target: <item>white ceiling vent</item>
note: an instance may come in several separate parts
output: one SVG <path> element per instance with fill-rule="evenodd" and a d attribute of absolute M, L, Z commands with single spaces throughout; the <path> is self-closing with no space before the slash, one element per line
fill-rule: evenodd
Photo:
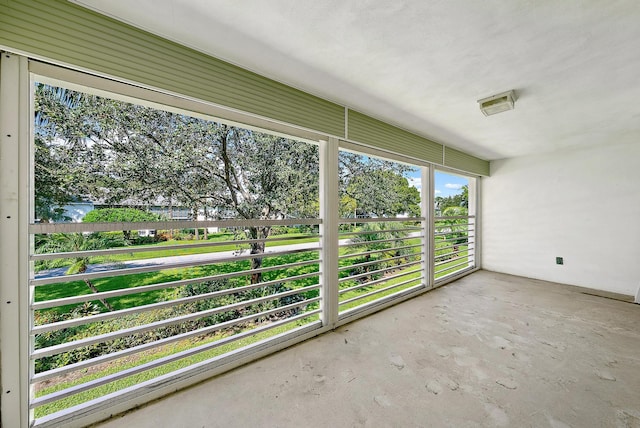
<path fill-rule="evenodd" d="M 515 96 L 515 92 L 512 90 L 478 100 L 479 105 L 481 110 L 485 116 L 491 115 L 514 109 Z"/>

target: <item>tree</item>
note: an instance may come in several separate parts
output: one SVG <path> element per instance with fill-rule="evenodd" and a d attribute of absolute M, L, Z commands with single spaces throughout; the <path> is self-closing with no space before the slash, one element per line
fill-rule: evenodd
<path fill-rule="evenodd" d="M 64 119 L 81 103 L 82 97 L 81 93 L 43 85 L 37 85 L 35 96 L 34 168 L 35 192 L 35 217 L 43 222 L 65 220 L 63 206 L 75 200 L 84 191 L 77 185 L 80 181 L 78 177 L 80 171 L 77 167 L 75 151 L 71 145 L 65 142 L 73 140 L 73 135 L 64 125 Z"/>
<path fill-rule="evenodd" d="M 439 196 L 435 197 L 435 208 L 442 213 L 449 207 L 461 207 L 468 208 L 468 185 L 461 186 L 461 193 L 445 197 Z"/>
<path fill-rule="evenodd" d="M 94 199 L 100 198 L 108 204 L 120 204 L 124 201 L 144 205 L 161 200 L 170 205 L 188 206 L 195 218 L 201 208 L 220 213 L 229 212 L 242 219 L 274 219 L 316 217 L 319 210 L 318 169 L 319 157 L 316 145 L 184 115 L 39 84 L 36 91 L 40 115 L 36 125 L 42 127 L 43 145 L 49 152 L 47 159 L 68 159 L 68 165 L 58 170 L 50 169 L 52 177 L 36 180 L 36 184 L 46 190 L 47 183 L 55 183 L 64 196 L 85 195 Z M 411 168 L 396 163 L 345 152 L 340 154 L 340 192 L 356 201 L 359 213 L 363 215 L 394 216 L 401 213 L 418 213 L 419 196 L 403 176 Z M 256 255 L 251 264 L 253 270 L 261 268 L 265 242 L 270 234 L 271 228 L 250 226 L 247 230 L 248 238 L 257 241 L 250 244 L 251 253 Z M 259 282 L 262 274 L 254 272 L 251 282 Z"/>
<path fill-rule="evenodd" d="M 340 175 L 341 213 L 354 213 L 354 206 L 356 214 L 363 216 L 392 217 L 401 214 L 420 215 L 420 194 L 416 188 L 409 186 L 409 182 L 403 175 L 412 169 L 406 165 L 346 152 L 341 152 L 339 157 L 340 163 Z"/>
<path fill-rule="evenodd" d="M 407 231 L 402 230 L 403 225 L 396 223 L 365 223 L 360 230 L 367 233 L 361 233 L 354 236 L 350 239 L 354 243 L 359 243 L 362 249 L 367 252 L 364 258 L 365 264 L 370 262 L 372 258 L 369 252 L 373 251 L 389 249 L 391 257 L 403 255 L 401 251 L 395 248 L 402 246 L 404 237 L 405 239 L 408 235 Z M 366 264 L 363 268 L 364 272 L 369 272 L 373 266 Z M 395 241 L 381 242 L 390 239 L 395 239 Z M 383 259 L 380 262 L 384 261 L 385 256 L 382 254 Z"/>
<path fill-rule="evenodd" d="M 280 218 L 318 216 L 317 205 L 312 202 L 318 201 L 318 165 L 319 159 L 317 146 L 244 129 L 220 125 L 216 135 L 218 144 L 210 144 L 211 156 L 221 161 L 209 166 L 208 173 L 223 182 L 223 191 L 209 196 L 217 206 L 236 211 L 240 217 L 247 219 L 273 219 Z M 250 243 L 251 254 L 264 254 L 266 238 L 270 235 L 271 226 L 258 227 L 250 226 L 247 230 L 249 239 L 260 241 Z M 257 257 L 251 260 L 251 270 L 259 269 L 262 265 L 262 257 Z M 261 281 L 261 273 L 253 273 L 251 278 L 253 284 Z"/>
<path fill-rule="evenodd" d="M 50 124 L 49 148 L 53 151 L 75 150 L 78 154 L 77 161 L 84 166 L 85 175 L 75 180 L 83 185 L 64 188 L 67 195 L 85 188 L 92 197 L 103 197 L 107 203 L 118 203 L 124 200 L 132 200 L 141 204 L 157 200 L 175 201 L 189 207 L 195 215 L 200 207 L 208 205 L 221 212 L 230 211 L 245 219 L 271 219 L 316 216 L 318 212 L 318 146 L 188 116 L 83 94 L 76 104 L 63 104 L 46 111 L 54 112 L 40 122 Z M 270 235 L 270 227 L 252 227 L 248 228 L 249 238 L 262 241 L 251 243 L 251 254 L 264 253 L 264 240 Z M 55 100 L 56 88 L 43 85 L 38 93 L 45 99 Z M 254 270 L 261 266 L 262 257 L 255 257 L 251 265 Z M 261 274 L 253 273 L 252 282 L 261 281 Z"/>
<path fill-rule="evenodd" d="M 438 223 L 447 227 L 442 230 L 448 232 L 445 236 L 446 239 L 451 241 L 454 247 L 454 251 L 458 251 L 458 245 L 468 243 L 468 220 L 464 218 L 451 218 L 454 217 L 461 217 L 469 215 L 466 207 L 454 206 L 450 206 L 445 209 L 442 214 L 446 218 Z"/>

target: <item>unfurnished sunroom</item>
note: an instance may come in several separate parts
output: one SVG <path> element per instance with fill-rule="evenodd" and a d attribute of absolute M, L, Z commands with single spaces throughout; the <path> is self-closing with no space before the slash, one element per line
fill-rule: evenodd
<path fill-rule="evenodd" d="M 637 264 L 640 208 L 635 185 L 640 179 L 635 77 L 640 59 L 629 54 L 640 11 L 630 2 L 608 5 L 474 5 L 469 3 L 334 5 L 253 4 L 254 10 L 226 3 L 144 2 L 134 9 L 127 2 L 10 0 L 0 4 L 0 177 L 2 426 L 86 426 L 319 335 L 299 347 L 212 380 L 231 395 L 206 392 L 208 382 L 166 400 L 168 406 L 185 407 L 154 420 L 152 406 L 109 424 L 201 424 L 210 405 L 218 424 L 300 425 L 301 420 L 284 416 L 275 400 L 258 398 L 279 390 L 297 407 L 318 396 L 319 408 L 303 410 L 311 425 L 377 423 L 365 415 L 386 409 L 377 419 L 381 425 L 509 425 L 529 408 L 525 390 L 561 386 L 572 393 L 570 408 L 615 397 L 601 408 L 601 423 L 637 423 L 640 417 L 632 392 L 638 384 L 636 349 L 640 268 Z M 247 412 L 228 400 L 246 393 L 247 377 L 262 378 L 258 364 L 270 367 L 265 379 L 278 380 L 274 367 L 294 369 L 290 389 L 258 382 L 255 398 L 267 413 Z M 538 398 L 542 411 L 525 417 L 532 424 L 581 424 L 590 413 L 572 414 Z M 427 414 L 437 398 L 447 398 L 469 412 Z M 180 401 L 194 401 L 194 419 L 170 419 L 190 412 Z M 209 404 L 188 398 L 190 392 L 214 397 Z M 594 355 L 579 358 L 589 343 Z M 592 395 L 579 393 L 582 382 Z M 321 417 L 333 406 L 341 410 Z"/>

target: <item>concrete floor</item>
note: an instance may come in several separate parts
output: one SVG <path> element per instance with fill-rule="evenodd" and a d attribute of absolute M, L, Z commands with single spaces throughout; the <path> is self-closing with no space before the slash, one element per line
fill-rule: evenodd
<path fill-rule="evenodd" d="M 456 282 L 205 382 L 102 424 L 100 428 L 135 427 L 439 427 L 511 426 L 528 427 L 640 427 L 640 305 L 584 294 L 568 286 L 481 271 Z"/>

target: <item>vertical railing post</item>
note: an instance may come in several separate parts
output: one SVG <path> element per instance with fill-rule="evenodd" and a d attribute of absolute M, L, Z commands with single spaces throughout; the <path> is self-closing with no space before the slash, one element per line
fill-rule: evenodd
<path fill-rule="evenodd" d="M 0 304 L 1 395 L 1 425 L 8 427 L 27 427 L 29 423 L 29 411 L 28 407 L 29 393 L 28 383 L 29 371 L 29 317 L 27 309 L 29 300 L 28 275 L 28 259 L 29 243 L 28 238 L 29 206 L 28 201 L 29 187 L 29 84 L 28 63 L 27 58 L 1 51 L 0 68 Z"/>
<path fill-rule="evenodd" d="M 432 187 L 433 187 L 434 173 L 432 167 L 423 166 L 421 169 L 421 210 L 423 219 L 422 224 L 424 236 L 422 244 L 422 248 L 424 253 L 423 263 L 424 267 L 423 272 L 426 287 L 431 289 L 434 285 L 434 256 L 435 252 L 434 245 L 434 217 L 433 213 L 434 209 L 434 199 Z"/>
<path fill-rule="evenodd" d="M 339 245 L 338 236 L 339 206 L 338 183 L 338 161 L 339 141 L 333 137 L 326 141 L 320 141 L 319 145 L 320 157 L 320 214 L 322 221 L 320 228 L 322 250 L 320 267 L 322 284 L 321 291 L 322 301 L 322 310 L 321 317 L 323 326 L 328 326 L 332 328 L 336 325 L 338 317 L 338 257 Z"/>
<path fill-rule="evenodd" d="M 478 220 L 479 205 L 480 201 L 479 197 L 479 185 L 480 178 L 469 178 L 468 195 L 468 213 L 469 217 L 468 224 L 469 222 L 468 230 L 473 229 L 473 251 L 467 251 L 468 259 L 474 261 L 469 263 L 469 267 L 480 267 L 480 233 L 480 223 Z"/>

